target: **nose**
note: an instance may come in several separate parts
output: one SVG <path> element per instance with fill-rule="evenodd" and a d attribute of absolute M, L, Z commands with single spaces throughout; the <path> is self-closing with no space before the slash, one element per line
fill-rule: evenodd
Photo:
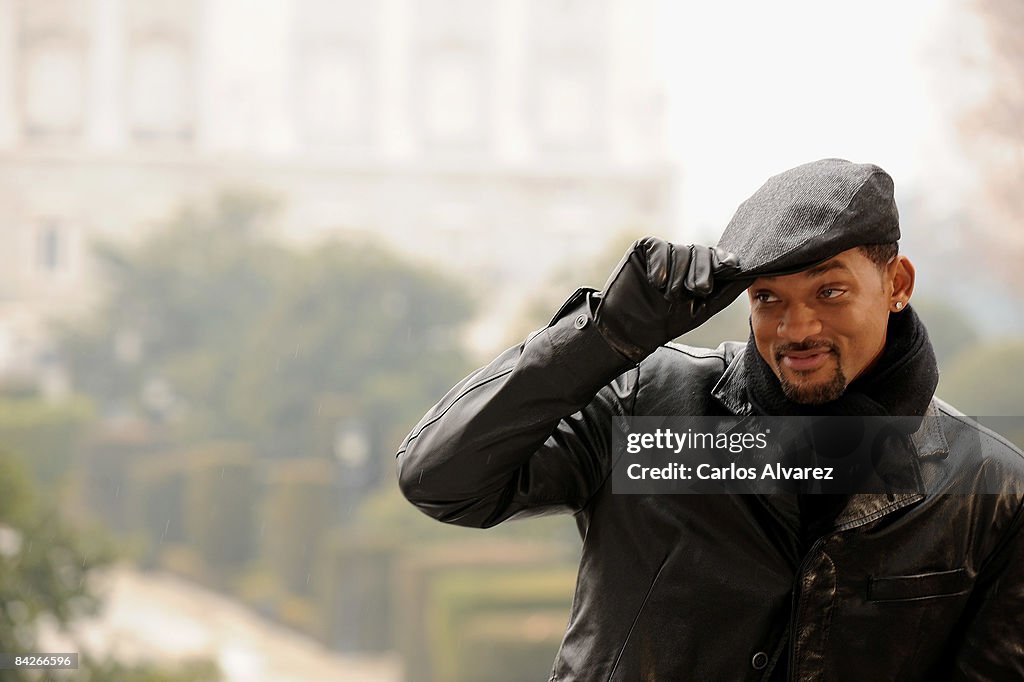
<path fill-rule="evenodd" d="M 799 343 L 810 337 L 820 334 L 822 330 L 822 325 L 814 308 L 800 303 L 795 303 L 786 307 L 785 311 L 779 321 L 777 332 L 779 336 L 788 342 Z"/>

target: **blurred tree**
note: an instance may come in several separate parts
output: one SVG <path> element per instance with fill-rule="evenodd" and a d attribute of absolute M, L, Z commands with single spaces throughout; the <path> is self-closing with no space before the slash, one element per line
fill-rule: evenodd
<path fill-rule="evenodd" d="M 948 370 L 941 375 L 938 394 L 965 413 L 976 416 L 1003 415 L 1019 415 L 1024 404 L 1024 385 L 1020 382 L 1024 373 L 1024 341 L 1017 339 L 975 344 L 965 349 L 950 361 Z"/>
<path fill-rule="evenodd" d="M 260 229 L 273 214 L 273 202 L 257 194 L 232 191 L 220 195 L 209 209 L 183 208 L 158 231 L 136 246 L 100 242 L 95 253 L 108 292 L 98 311 L 87 320 L 64 324 L 59 330 L 59 343 L 77 388 L 97 398 L 106 414 L 144 412 L 156 418 L 166 418 L 189 407 L 189 423 L 198 433 L 233 434 L 234 426 L 217 407 L 225 402 L 225 390 L 237 373 L 237 349 L 271 299 L 286 263 L 286 253 L 262 238 Z"/>
<path fill-rule="evenodd" d="M 355 467 L 364 455 L 385 449 L 391 452 L 396 444 L 379 442 L 396 422 L 406 430 L 469 368 L 457 341 L 457 331 L 472 315 L 470 299 L 460 285 L 400 259 L 377 246 L 364 243 L 333 243 L 309 254 L 297 255 L 261 319 L 238 347 L 238 373 L 227 397 L 228 408 L 265 450 L 284 455 L 326 454 L 340 458 Z M 315 452 L 325 408 L 334 422 L 329 452 Z"/>
<path fill-rule="evenodd" d="M 0 451 L 0 609 L 0 651 L 9 654 L 38 652 L 36 628 L 45 618 L 64 630 L 79 618 L 95 614 L 102 602 L 92 589 L 89 579 L 95 571 L 109 566 L 116 557 L 112 543 L 102 532 L 70 526 L 47 499 L 37 493 L 19 457 Z M 75 678 L 107 682 L 216 682 L 220 675 L 213 663 L 200 661 L 192 663 L 177 671 L 162 666 L 144 665 L 124 665 L 108 659 L 99 659 L 82 652 Z M 35 670 L 4 670 L 1 678 L 6 682 L 26 682 L 41 679 Z"/>
<path fill-rule="evenodd" d="M 941 370 L 946 368 L 949 363 L 959 352 L 977 341 L 979 336 L 972 320 L 955 305 L 944 300 L 936 298 L 914 296 L 912 303 L 915 310 L 926 327 Z"/>
<path fill-rule="evenodd" d="M 30 478 L 17 457 L 3 451 L 0 455 L 0 605 L 0 651 L 12 653 L 33 651 L 36 623 L 44 614 L 54 618 L 59 626 L 66 626 L 76 617 L 94 612 L 98 602 L 89 592 L 84 580 L 92 569 L 109 564 L 114 556 L 109 545 L 98 536 L 76 533 L 64 523 L 53 507 L 43 502 L 36 494 Z"/>
<path fill-rule="evenodd" d="M 1016 283 L 1024 282 L 1019 264 L 1024 254 L 1024 234 L 1020 229 L 1024 216 L 1024 193 L 1020 189 L 1024 184 L 1024 125 L 1024 51 L 1024 4 L 1017 0 L 973 0 L 973 6 L 984 23 L 990 50 L 990 63 L 986 71 L 991 80 L 992 86 L 987 99 L 964 115 L 960 127 L 967 151 L 977 162 L 983 174 L 981 192 L 976 210 L 978 223 L 986 226 L 981 238 L 987 242 L 981 250 L 1003 276 Z"/>
<path fill-rule="evenodd" d="M 470 298 L 460 286 L 371 244 L 336 243 L 307 254 L 291 250 L 263 238 L 263 227 L 273 219 L 274 203 L 258 195 L 236 191 L 221 195 L 208 209 L 184 208 L 158 232 L 136 246 L 103 244 L 97 253 L 108 284 L 106 300 L 91 321 L 65 324 L 60 332 L 60 345 L 76 386 L 99 400 L 105 414 L 138 413 L 177 424 L 182 438 L 238 438 L 252 442 L 260 452 L 277 456 L 322 456 L 354 459 L 393 450 L 394 442 L 381 442 L 394 433 L 399 423 L 405 431 L 467 369 L 455 333 L 473 312 Z"/>
<path fill-rule="evenodd" d="M 36 483 L 49 488 L 58 484 L 68 469 L 71 462 L 71 453 L 92 418 L 92 406 L 86 399 L 79 397 L 60 403 L 51 403 L 32 396 L 14 397 L 0 396 L 0 447 L 20 455 L 24 453 L 25 461 Z"/>

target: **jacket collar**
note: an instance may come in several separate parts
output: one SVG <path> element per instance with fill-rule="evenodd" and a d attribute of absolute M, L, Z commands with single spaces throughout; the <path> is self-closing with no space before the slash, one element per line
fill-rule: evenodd
<path fill-rule="evenodd" d="M 751 415 L 752 407 L 747 398 L 745 376 L 745 356 L 746 346 L 738 346 L 731 358 L 727 355 L 725 359 L 728 363 L 724 373 L 712 389 L 712 396 L 716 399 L 734 415 Z"/>
<path fill-rule="evenodd" d="M 948 455 L 949 447 L 941 428 L 937 406 L 934 397 L 929 404 L 920 428 L 910 437 L 916 454 L 911 463 L 915 478 L 919 483 L 918 492 L 908 492 L 891 494 L 852 494 L 844 510 L 835 518 L 834 531 L 844 530 L 869 523 L 891 512 L 922 500 L 925 496 L 922 491 L 929 488 L 922 479 L 921 460 L 936 458 L 943 459 Z M 744 368 L 746 345 L 737 347 L 733 358 L 726 357 L 728 364 L 725 371 L 711 391 L 712 396 L 734 415 L 743 416 L 752 414 L 752 407 L 747 398 Z"/>

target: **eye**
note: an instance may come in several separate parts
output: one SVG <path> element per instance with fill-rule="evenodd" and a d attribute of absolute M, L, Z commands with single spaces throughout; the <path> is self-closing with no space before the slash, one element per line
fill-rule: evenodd
<path fill-rule="evenodd" d="M 827 299 L 833 299 L 838 297 L 845 293 L 844 290 L 832 287 L 828 287 L 821 290 L 820 296 Z"/>
<path fill-rule="evenodd" d="M 760 291 L 754 294 L 754 299 L 760 303 L 770 303 L 779 300 L 778 298 L 774 296 L 771 292 L 765 291 Z"/>

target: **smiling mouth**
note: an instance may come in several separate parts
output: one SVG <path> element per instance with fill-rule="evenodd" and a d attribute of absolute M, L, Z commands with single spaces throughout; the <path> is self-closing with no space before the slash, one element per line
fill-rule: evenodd
<path fill-rule="evenodd" d="M 808 371 L 817 369 L 824 365 L 832 351 L 824 350 L 819 352 L 809 354 L 793 355 L 784 354 L 782 358 L 782 364 L 790 369 L 798 371 Z"/>

